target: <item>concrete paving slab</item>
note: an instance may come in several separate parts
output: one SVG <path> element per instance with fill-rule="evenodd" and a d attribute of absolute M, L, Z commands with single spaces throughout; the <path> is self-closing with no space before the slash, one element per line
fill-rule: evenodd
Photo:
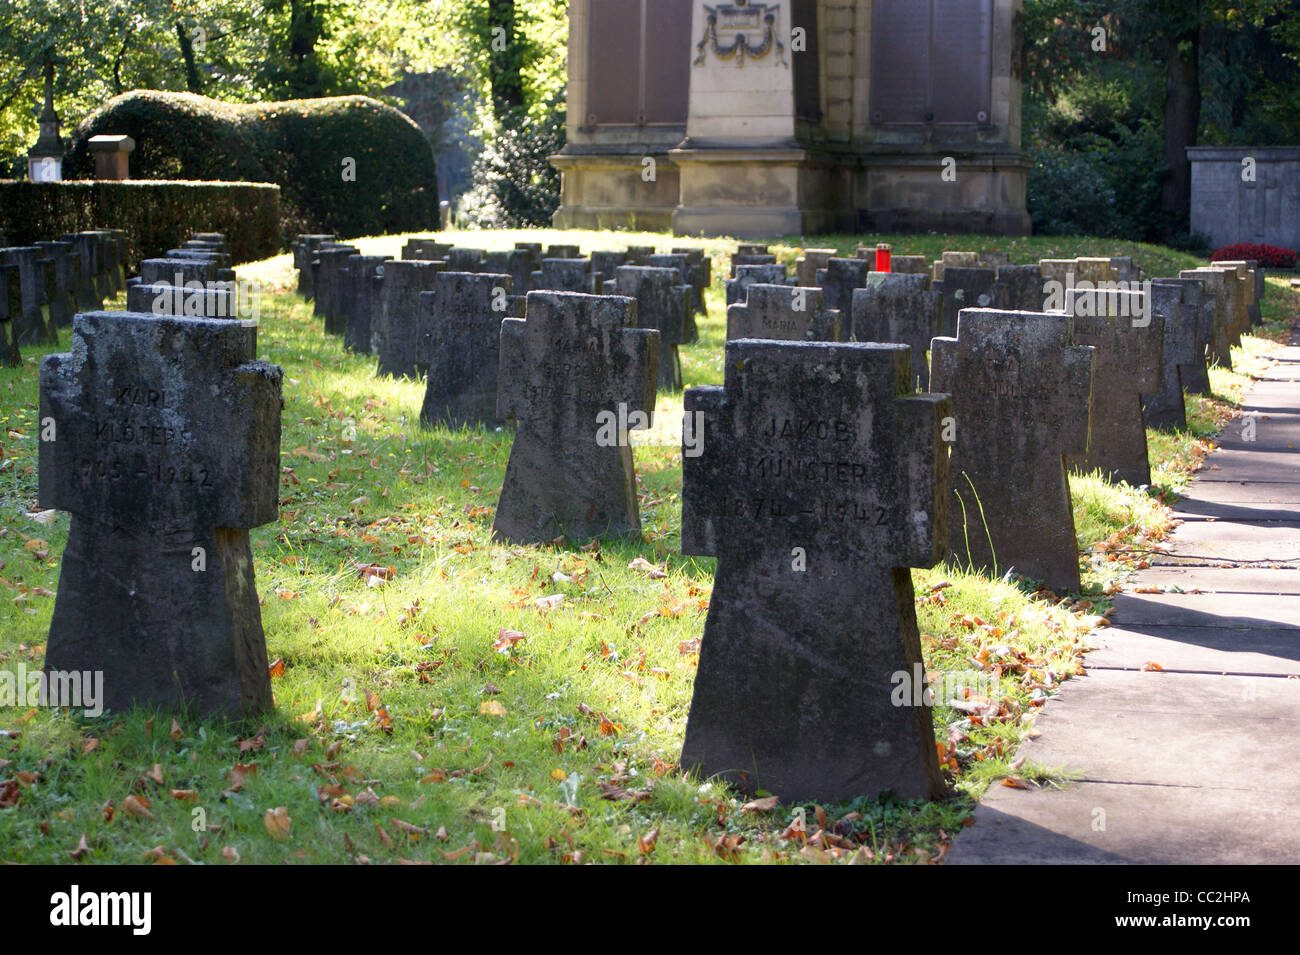
<path fill-rule="evenodd" d="M 1182 673 L 1098 669 L 1067 683 L 1037 726 L 1042 735 L 1026 741 L 1016 753 L 1041 766 L 1079 774 L 1087 780 L 1293 793 L 1300 799 L 1294 773 L 1287 771 L 1283 756 L 1300 732 L 1300 680 L 1268 676 L 1245 677 Z"/>
<path fill-rule="evenodd" d="M 1219 674 L 1254 678 L 1259 676 L 1286 677 L 1300 674 L 1300 631 L 1285 629 L 1224 630 L 1212 628 L 1156 625 L 1135 625 L 1131 627 L 1111 627 L 1094 632 L 1088 639 L 1098 648 L 1085 656 L 1085 665 L 1089 671 L 1112 669 L 1139 671 L 1150 662 L 1158 663 L 1165 672 Z M 1240 692 L 1253 692 L 1244 682 Z"/>
<path fill-rule="evenodd" d="M 1256 567 L 1230 568 L 1179 565 L 1151 567 L 1141 572 L 1140 578 L 1127 584 L 1128 592 L 1133 592 L 1139 587 L 1179 588 L 1184 591 L 1198 590 L 1213 593 L 1264 594 L 1300 594 L 1300 570 Z"/>
<path fill-rule="evenodd" d="M 1232 420 L 1216 440 L 1223 450 L 1249 451 L 1267 451 L 1300 453 L 1300 414 L 1261 413 Z"/>
<path fill-rule="evenodd" d="M 1203 521 L 1207 520 L 1245 523 L 1257 522 L 1300 521 L 1300 511 L 1294 507 L 1270 502 L 1246 502 L 1234 504 L 1200 500 L 1190 500 L 1183 498 L 1172 509 L 1172 515 L 1175 519 L 1185 521 Z M 1300 483 L 1296 487 L 1300 492 Z"/>
<path fill-rule="evenodd" d="M 1202 627 L 1221 629 L 1287 629 L 1300 630 L 1300 597 L 1289 595 L 1256 594 L 1247 599 L 1238 594 L 1144 594 L 1122 593 L 1114 596 L 1112 622 L 1119 626 L 1130 627 L 1152 624 L 1159 625 Z"/>
<path fill-rule="evenodd" d="M 1300 459 L 1294 453 L 1260 450 L 1235 450 L 1225 449 L 1212 453 L 1207 459 L 1208 466 L 1197 472 L 1196 481 L 1246 481 L 1268 483 L 1300 483 Z"/>
<path fill-rule="evenodd" d="M 1190 562 L 1214 565 L 1225 562 L 1249 562 L 1286 565 L 1300 564 L 1300 524 L 1277 522 L 1238 523 L 1201 521 L 1183 523 L 1171 532 L 1166 543 L 1172 553 L 1150 556 L 1153 566 Z"/>
<path fill-rule="evenodd" d="M 1267 792 L 1247 795 L 1233 790 L 1086 782 L 1061 790 L 1017 790 L 994 785 L 976 810 L 974 823 L 955 839 L 946 861 L 951 865 L 1007 864 L 1018 865 L 1055 864 L 1295 864 L 1300 861 L 1300 844 L 1293 836 L 1294 819 L 1300 810 L 1300 793 Z"/>
<path fill-rule="evenodd" d="M 1289 508 L 1300 508 L 1300 483 L 1274 483 L 1247 481 L 1207 481 L 1199 479 L 1186 490 L 1175 506 L 1181 508 L 1189 502 L 1201 501 L 1219 503 L 1268 503 Z"/>

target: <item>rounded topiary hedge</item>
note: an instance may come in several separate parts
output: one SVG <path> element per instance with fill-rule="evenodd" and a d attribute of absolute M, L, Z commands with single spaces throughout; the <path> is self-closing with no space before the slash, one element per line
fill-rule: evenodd
<path fill-rule="evenodd" d="M 281 186 L 281 215 L 285 234 L 328 233 L 346 237 L 437 228 L 438 217 L 436 167 L 431 146 L 417 125 L 402 113 L 370 97 L 353 96 L 254 104 L 231 104 L 191 94 L 135 90 L 111 100 L 87 116 L 74 131 L 65 177 L 92 178 L 95 166 L 86 141 L 96 134 L 126 134 L 137 142 L 130 161 L 131 178 L 271 182 Z"/>

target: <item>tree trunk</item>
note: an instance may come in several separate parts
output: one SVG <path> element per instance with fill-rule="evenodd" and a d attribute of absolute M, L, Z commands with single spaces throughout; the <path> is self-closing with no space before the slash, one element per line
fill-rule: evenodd
<path fill-rule="evenodd" d="M 490 83 L 492 92 L 494 115 L 498 121 L 503 121 L 513 112 L 524 107 L 524 98 L 522 72 L 523 42 L 516 34 L 516 13 L 514 0 L 488 0 L 487 37 Z"/>
<path fill-rule="evenodd" d="M 1165 94 L 1164 117 L 1165 125 L 1164 160 L 1169 172 L 1162 185 L 1161 208 L 1167 215 L 1166 229 L 1170 234 L 1187 230 L 1190 199 L 1190 165 L 1185 148 L 1196 145 L 1199 122 L 1201 95 L 1199 83 L 1199 35 L 1195 29 L 1181 35 L 1169 37 L 1165 42 Z"/>
<path fill-rule="evenodd" d="M 175 29 L 178 39 L 185 67 L 186 84 L 189 92 L 202 95 L 203 91 L 203 84 L 196 65 L 195 53 L 191 37 L 186 31 L 182 23 L 178 21 L 175 25 Z"/>

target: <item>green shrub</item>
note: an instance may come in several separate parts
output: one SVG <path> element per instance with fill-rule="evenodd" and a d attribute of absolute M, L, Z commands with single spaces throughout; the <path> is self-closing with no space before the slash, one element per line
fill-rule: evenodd
<path fill-rule="evenodd" d="M 1035 233 L 1104 236 L 1137 241 L 1156 241 L 1171 231 L 1167 216 L 1160 208 L 1160 184 L 1167 171 L 1163 163 L 1161 141 L 1155 128 L 1146 123 L 1135 130 L 1115 123 L 1107 135 L 1081 133 L 1062 146 L 1029 148 L 1027 154 L 1035 164 L 1028 177 L 1027 202 Z"/>
<path fill-rule="evenodd" d="M 560 175 L 549 159 L 564 146 L 565 138 L 564 113 L 560 108 L 550 112 L 540 121 L 523 114 L 503 124 L 495 134 L 487 138 L 472 167 L 473 188 L 461 198 L 459 214 L 462 219 L 479 228 L 512 228 L 532 226 L 548 227 L 560 200 Z"/>
<path fill-rule="evenodd" d="M 134 269 L 141 258 L 153 257 L 177 247 L 195 231 L 225 232 L 234 262 L 252 261 L 275 254 L 280 248 L 280 188 L 266 183 L 158 181 L 73 181 L 42 183 L 0 180 L 0 233 L 17 246 L 57 238 L 61 233 L 110 228 L 122 229 L 128 236 L 128 265 Z"/>
<path fill-rule="evenodd" d="M 282 233 L 325 232 L 347 237 L 437 228 L 438 212 L 436 169 L 431 147 L 418 126 L 400 112 L 371 98 L 358 96 L 252 104 L 230 104 L 190 94 L 135 90 L 111 100 L 82 120 L 72 136 L 67 175 L 90 177 L 94 167 L 86 140 L 98 134 L 126 134 L 137 142 L 131 161 L 131 176 L 146 179 L 191 179 L 272 182 L 281 186 Z M 355 179 L 344 179 L 347 167 L 354 164 Z"/>

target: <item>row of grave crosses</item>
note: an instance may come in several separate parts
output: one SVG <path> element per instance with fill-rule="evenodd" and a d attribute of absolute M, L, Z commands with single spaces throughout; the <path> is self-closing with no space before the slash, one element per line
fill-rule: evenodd
<path fill-rule="evenodd" d="M 301 235 L 293 245 L 299 293 L 313 302 L 327 332 L 342 335 L 346 347 L 357 354 L 376 354 L 380 376 L 427 378 L 426 397 L 420 420 L 425 427 L 495 424 L 499 329 L 502 318 L 522 316 L 525 296 L 535 290 L 618 295 L 638 300 L 637 325 L 659 331 L 659 388 L 679 392 L 682 386 L 679 346 L 697 341 L 696 316 L 706 316 L 704 291 L 712 283 L 711 262 L 698 248 L 675 248 L 669 253 L 656 253 L 653 247 L 631 246 L 625 251 L 594 251 L 585 259 L 577 246 L 521 242 L 506 252 L 462 248 L 430 238 L 411 238 L 402 249 L 402 259 L 361 255 L 357 248 L 325 235 Z"/>
<path fill-rule="evenodd" d="M 719 558 L 681 764 L 792 800 L 837 800 L 889 790 L 901 798 L 933 798 L 943 792 L 928 705 L 895 706 L 897 674 L 923 673 L 909 568 L 933 566 L 951 551 L 959 562 L 1000 571 L 1010 568 L 1064 590 L 1079 587 L 1065 456 L 1135 481 L 1147 475 L 1142 393 L 1159 389 L 1169 340 L 1179 360 L 1197 367 L 1255 279 L 1248 268 L 1222 267 L 1099 298 L 1072 287 L 1061 311 L 991 309 L 953 262 L 931 281 L 867 271 L 860 286 L 835 285 L 845 260 L 830 256 L 815 288 L 756 282 L 729 308 L 724 385 L 687 390 L 685 414 L 703 420 L 703 453 L 683 457 L 682 551 Z M 108 706 L 187 703 L 230 715 L 269 706 L 265 645 L 253 582 L 247 529 L 276 518 L 281 369 L 256 360 L 256 329 L 229 321 L 93 312 L 75 317 L 73 352 L 48 357 L 42 368 L 41 416 L 58 424 L 58 438 L 41 446 L 41 501 L 74 513 L 46 661 L 51 668 L 105 669 Z M 491 312 L 496 344 L 494 380 L 472 361 L 431 372 L 425 407 L 442 420 L 476 421 L 487 403 L 517 427 L 492 531 L 498 540 L 523 543 L 641 532 L 629 441 L 599 440 L 600 414 L 651 424 L 664 330 L 639 322 L 640 295 L 530 290 L 523 309 L 495 309 L 479 273 L 435 268 L 433 288 L 418 293 L 421 306 L 443 314 Z M 843 340 L 869 333 L 910 338 L 912 321 L 943 331 L 941 297 L 960 290 L 975 303 L 958 311 L 952 332 L 928 339 L 927 393 L 917 392 L 917 349 L 906 342 Z M 490 335 L 465 316 L 462 328 L 430 333 L 433 349 L 460 353 L 491 349 Z M 315 296 L 341 294 L 326 262 L 340 252 L 321 240 L 311 261 Z M 619 266 L 601 292 L 623 292 L 622 276 L 655 266 Z M 356 277 L 380 278 L 353 258 Z M 498 290 L 507 273 L 486 273 Z M 735 262 L 735 270 L 774 262 Z"/>

